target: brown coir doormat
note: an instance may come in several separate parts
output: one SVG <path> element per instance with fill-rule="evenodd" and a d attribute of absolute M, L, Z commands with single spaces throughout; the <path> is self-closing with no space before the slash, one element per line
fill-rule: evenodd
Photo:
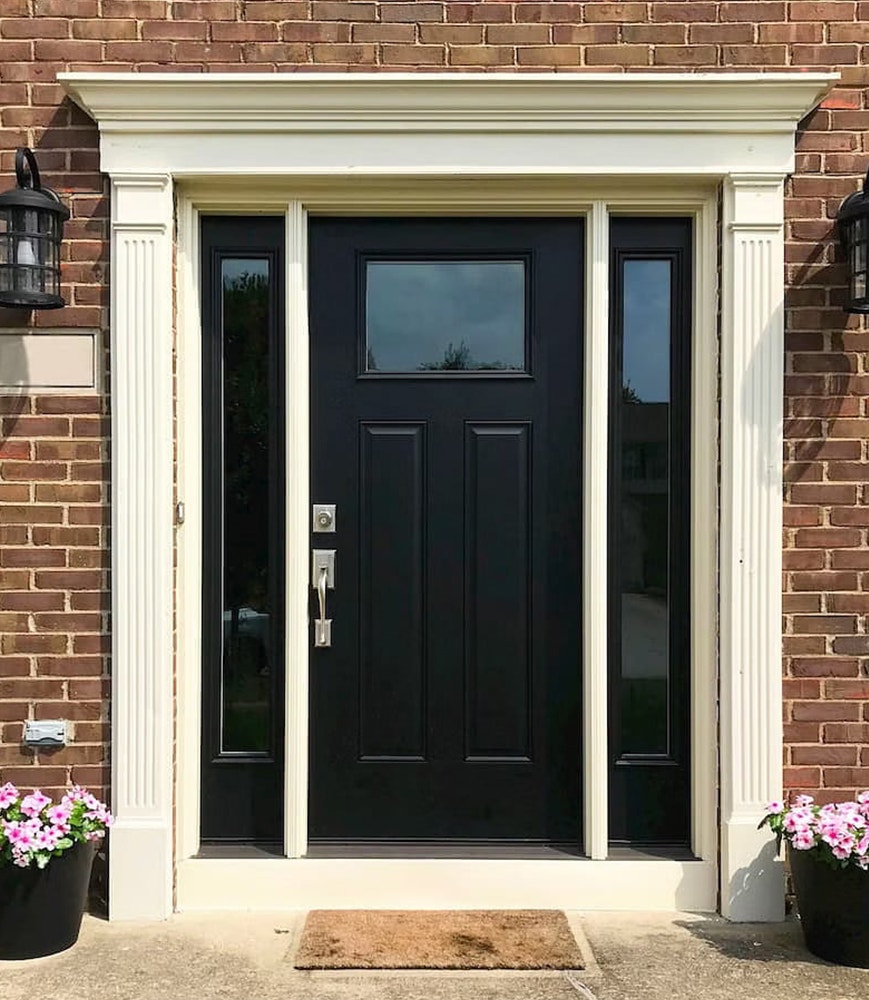
<path fill-rule="evenodd" d="M 581 955 L 563 912 L 539 910 L 485 911 L 347 911 L 321 910 L 308 914 L 294 965 L 300 969 L 574 969 L 582 967 Z"/>

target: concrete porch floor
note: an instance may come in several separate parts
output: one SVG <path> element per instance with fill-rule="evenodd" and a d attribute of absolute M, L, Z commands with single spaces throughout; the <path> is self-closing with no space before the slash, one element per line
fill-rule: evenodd
<path fill-rule="evenodd" d="M 291 955 L 305 915 L 244 913 L 180 914 L 165 924 L 112 924 L 87 916 L 78 945 L 65 954 L 28 962 L 0 963 L 0 998 L 18 1000 L 40 996 L 56 1000 L 371 1000 L 689 1000 L 733 1000 L 864 1000 L 869 994 L 869 971 L 834 967 L 813 958 L 803 947 L 797 922 L 769 925 L 732 925 L 718 918 L 688 914 L 568 914 L 588 963 L 581 973 L 300 972 L 293 969 Z"/>

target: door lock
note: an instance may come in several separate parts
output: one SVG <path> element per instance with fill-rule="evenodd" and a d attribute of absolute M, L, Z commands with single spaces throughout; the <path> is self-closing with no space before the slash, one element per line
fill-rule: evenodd
<path fill-rule="evenodd" d="M 313 525 L 312 529 L 314 533 L 333 533 L 336 529 L 335 524 L 336 508 L 336 504 L 325 504 L 315 503 L 313 506 Z"/>

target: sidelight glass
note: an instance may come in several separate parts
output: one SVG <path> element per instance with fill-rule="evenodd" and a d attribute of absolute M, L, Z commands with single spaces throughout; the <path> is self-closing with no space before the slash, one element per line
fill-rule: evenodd
<path fill-rule="evenodd" d="M 365 336 L 363 372 L 376 373 L 520 372 L 526 370 L 526 268 L 524 260 L 447 260 L 367 261 L 365 275 Z"/>
<path fill-rule="evenodd" d="M 626 259 L 622 261 L 622 392 L 618 448 L 621 466 L 620 513 L 621 673 L 621 751 L 625 754 L 664 754 L 668 753 L 670 660 L 669 642 L 670 460 L 670 436 L 671 390 L 670 384 L 672 276 L 670 259 Z"/>
<path fill-rule="evenodd" d="M 268 753 L 271 744 L 272 646 L 270 635 L 272 588 L 270 580 L 270 459 L 275 428 L 271 426 L 274 407 L 269 403 L 272 365 L 269 329 L 270 287 L 269 260 L 253 258 L 224 258 L 221 263 L 222 313 L 223 524 L 223 639 L 221 692 L 221 748 L 223 752 Z"/>

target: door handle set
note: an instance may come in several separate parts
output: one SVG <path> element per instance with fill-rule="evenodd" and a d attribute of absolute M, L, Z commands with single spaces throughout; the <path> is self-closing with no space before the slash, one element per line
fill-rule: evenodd
<path fill-rule="evenodd" d="M 327 591 L 335 588 L 335 549 L 313 549 L 312 554 L 312 588 L 317 592 L 319 617 L 314 621 L 314 648 L 324 648 L 331 647 L 331 635 L 332 619 L 326 618 L 326 607 Z"/>

